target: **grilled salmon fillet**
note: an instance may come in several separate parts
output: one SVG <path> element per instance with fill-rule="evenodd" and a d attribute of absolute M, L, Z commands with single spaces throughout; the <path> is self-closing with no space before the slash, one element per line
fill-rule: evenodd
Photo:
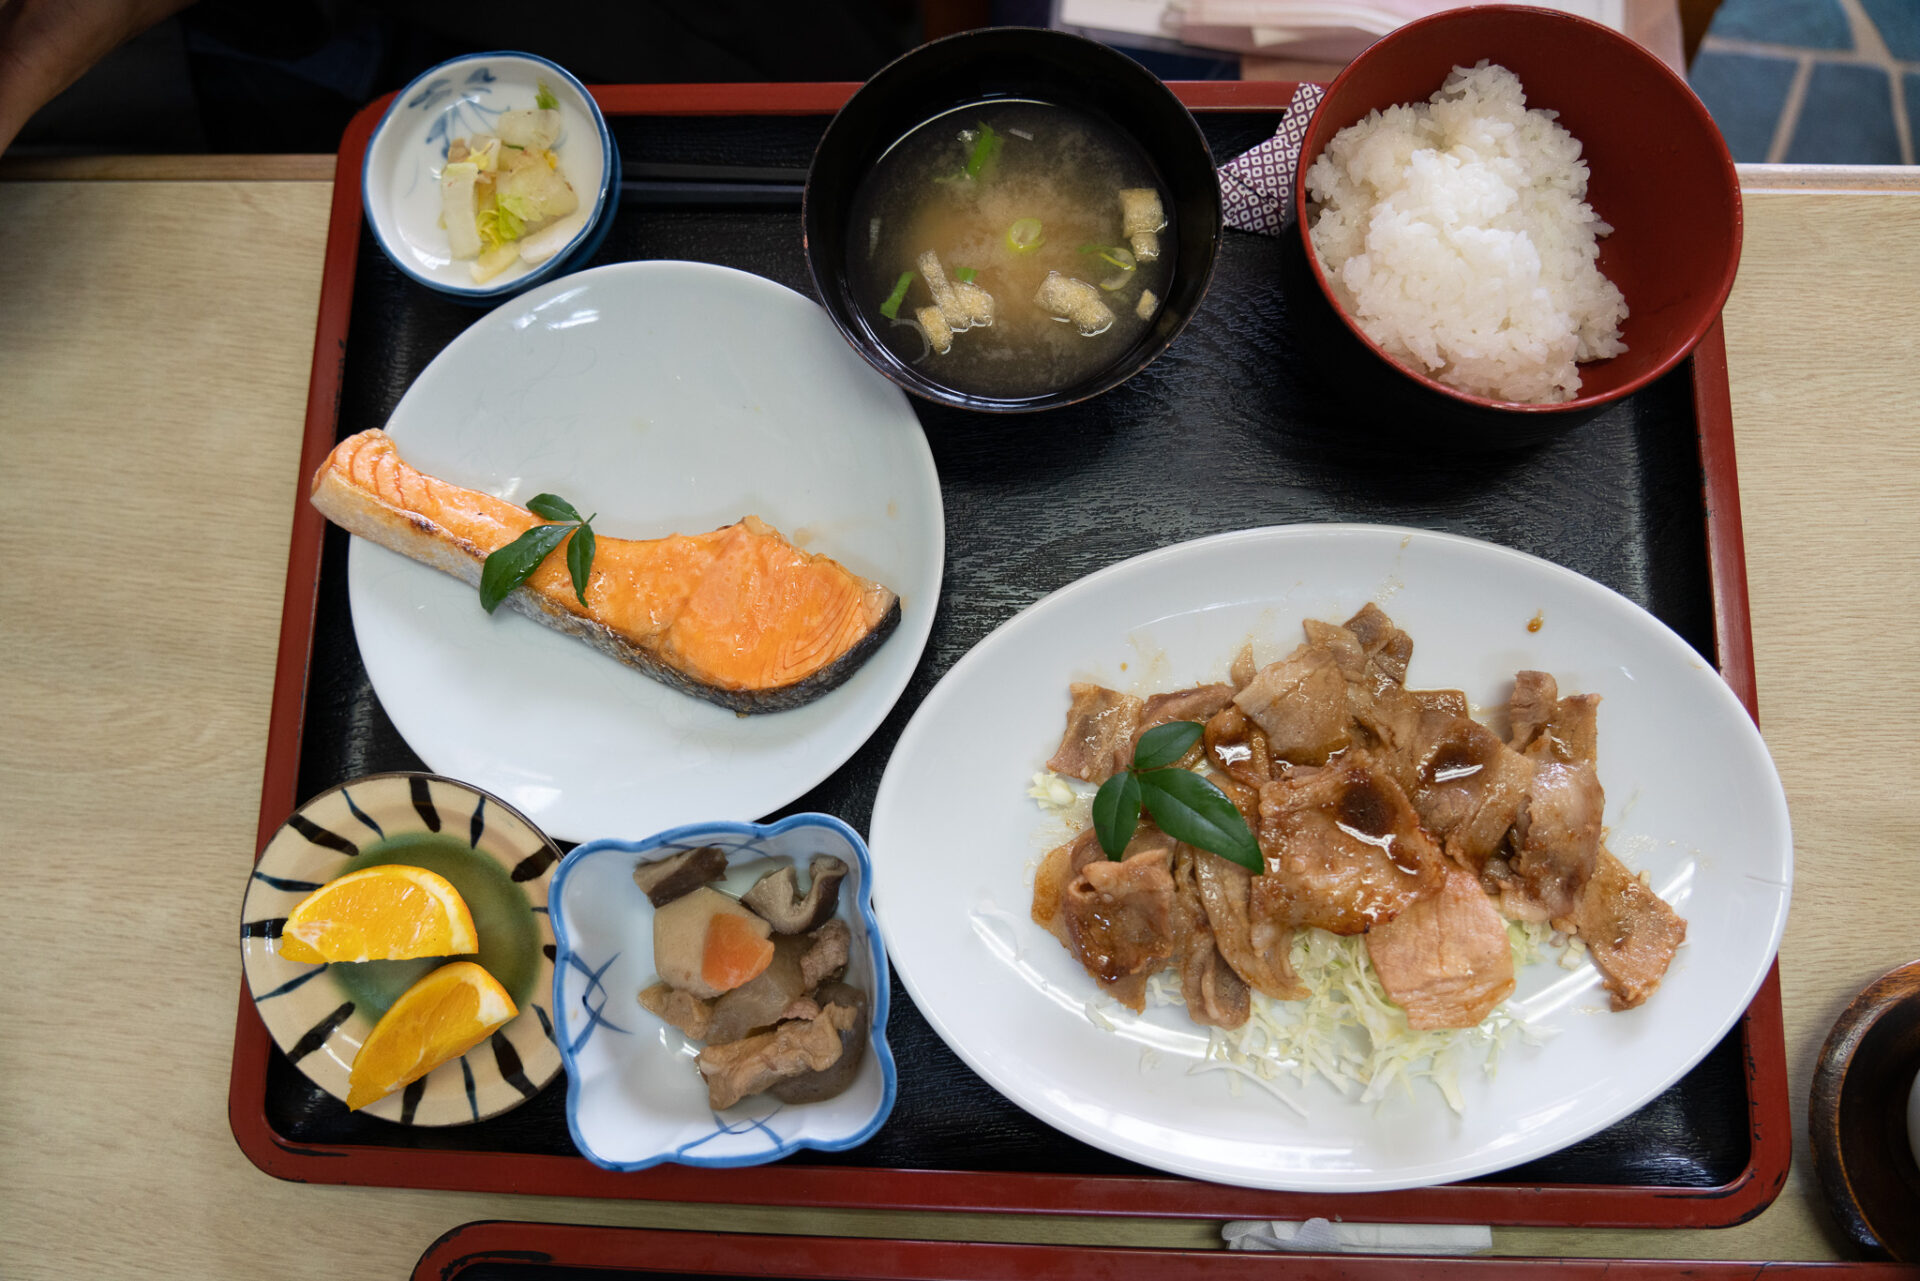
<path fill-rule="evenodd" d="M 895 593 L 848 570 L 830 558 L 801 551 L 755 516 L 707 533 L 636 541 L 599 536 L 582 609 L 561 552 L 551 555 L 506 601 L 510 606 L 686 693 L 743 713 L 780 711 L 807 703 L 844 682 L 895 628 L 901 614 Z M 531 512 L 500 498 L 460 487 L 409 467 L 385 432 L 375 428 L 342 440 L 312 479 L 311 502 L 327 518 L 350 532 L 477 585 L 487 556 L 542 521 Z"/>

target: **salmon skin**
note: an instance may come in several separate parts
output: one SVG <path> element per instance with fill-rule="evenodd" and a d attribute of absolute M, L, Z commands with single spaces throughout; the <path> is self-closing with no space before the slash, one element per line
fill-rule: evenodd
<path fill-rule="evenodd" d="M 687 694 L 745 714 L 782 711 L 809 703 L 847 680 L 897 626 L 901 611 L 894 591 L 854 574 L 826 556 L 801 551 L 756 516 L 703 534 L 635 541 L 599 536 L 582 609 L 561 552 L 550 555 L 505 603 Z M 310 501 L 323 515 L 350 532 L 477 585 L 487 556 L 543 521 L 516 504 L 427 475 L 404 463 L 386 432 L 374 428 L 343 440 L 313 476 Z"/>

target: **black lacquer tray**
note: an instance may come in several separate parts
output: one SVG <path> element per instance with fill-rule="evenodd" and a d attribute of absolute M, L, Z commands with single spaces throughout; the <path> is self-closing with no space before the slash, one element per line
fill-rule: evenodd
<path fill-rule="evenodd" d="M 943 593 L 927 649 L 904 696 L 871 740 L 821 785 L 782 812 L 827 811 L 864 832 L 885 762 L 914 709 L 958 658 L 1021 607 L 1088 573 L 1159 546 L 1228 530 L 1299 522 L 1368 521 L 1457 532 L 1534 553 L 1596 579 L 1644 606 L 1718 664 L 1752 709 L 1752 674 L 1722 338 L 1717 328 L 1682 368 L 1549 443 L 1511 452 L 1462 449 L 1438 406 L 1381 401 L 1375 381 L 1344 377 L 1337 325 L 1303 277 L 1298 240 L 1226 232 L 1212 289 L 1189 328 L 1157 363 L 1106 396 L 1039 415 L 989 416 L 915 402 L 942 480 L 948 551 Z M 895 981 L 889 1035 L 901 1065 L 898 1106 L 876 1138 L 850 1153 L 801 1153 L 770 1169 L 605 1171 L 579 1158 L 567 1136 L 562 1079 L 517 1111 L 467 1128 L 409 1129 L 348 1113 L 272 1048 L 242 992 L 230 1106 L 236 1137 L 263 1169 L 299 1180 L 725 1202 L 1237 1217 L 1337 1214 L 1360 1219 L 1639 1226 L 1726 1225 L 1757 1214 L 1780 1189 L 1791 1148 L 1777 977 L 1772 975 L 1742 1022 L 1694 1071 L 1639 1113 L 1571 1148 L 1481 1181 L 1405 1192 L 1338 1196 L 1232 1189 L 1159 1174 L 1066 1138 L 1003 1099 L 952 1055 Z M 634 259 L 696 259 L 747 270 L 812 295 L 801 243 L 798 181 L 831 112 L 852 86 L 632 86 L 597 90 L 631 179 L 596 264 Z M 345 591 L 347 536 L 298 502 L 260 825 L 263 844 L 299 799 L 367 772 L 425 768 L 386 719 L 358 657 Z M 425 364 L 483 313 L 411 283 L 378 251 L 360 216 L 359 161 L 381 102 L 350 128 L 340 156 L 300 485 L 338 438 L 382 424 Z M 1292 84 L 1178 85 L 1222 161 L 1273 134 Z M 754 182 L 715 180 L 689 165 L 753 170 Z"/>

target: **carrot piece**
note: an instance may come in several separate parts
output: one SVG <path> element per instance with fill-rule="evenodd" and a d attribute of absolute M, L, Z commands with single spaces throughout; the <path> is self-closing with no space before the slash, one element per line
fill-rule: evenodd
<path fill-rule="evenodd" d="M 766 969 L 774 955 L 774 943 L 754 928 L 754 923 L 739 915 L 719 913 L 711 919 L 704 937 L 702 959 L 702 978 L 709 985 L 721 991 L 731 990 L 753 979 Z"/>

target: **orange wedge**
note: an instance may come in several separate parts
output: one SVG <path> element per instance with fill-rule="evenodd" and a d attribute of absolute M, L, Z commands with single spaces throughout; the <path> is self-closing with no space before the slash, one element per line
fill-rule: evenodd
<path fill-rule="evenodd" d="M 391 863 L 364 869 L 331 881 L 300 902 L 289 915 L 280 940 L 279 955 L 293 961 L 311 964 L 472 954 L 479 948 L 471 911 L 453 885 L 440 875 L 419 867 Z"/>
<path fill-rule="evenodd" d="M 350 1109 L 359 1110 L 471 1049 L 518 1013 L 512 998 L 493 976 L 475 962 L 456 961 L 436 968 L 409 987 L 378 1022 L 361 1047 L 351 1067 L 347 1102 Z"/>

